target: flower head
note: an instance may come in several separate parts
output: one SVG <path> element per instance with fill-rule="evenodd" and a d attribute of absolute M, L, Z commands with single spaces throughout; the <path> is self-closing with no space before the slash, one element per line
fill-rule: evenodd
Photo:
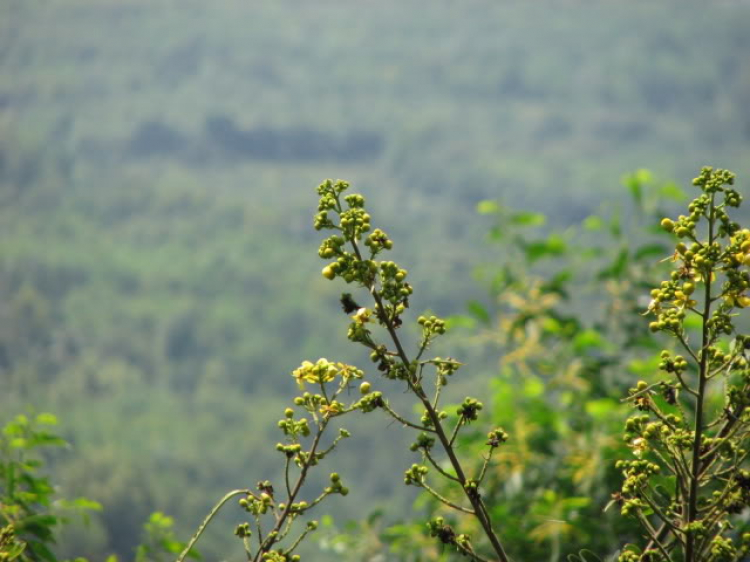
<path fill-rule="evenodd" d="M 320 358 L 315 364 L 305 360 L 298 369 L 294 370 L 292 374 L 296 379 L 300 388 L 304 388 L 304 382 L 321 384 L 333 380 L 339 371 L 335 365 L 324 358 Z"/>

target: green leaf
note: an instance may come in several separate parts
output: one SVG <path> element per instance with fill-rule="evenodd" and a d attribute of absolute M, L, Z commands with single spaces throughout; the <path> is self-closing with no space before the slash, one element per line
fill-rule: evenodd
<path fill-rule="evenodd" d="M 492 200 L 483 200 L 478 203 L 476 209 L 478 213 L 483 215 L 494 214 L 498 213 L 500 209 L 500 205 L 496 201 Z"/>
<path fill-rule="evenodd" d="M 29 440 L 28 444 L 28 448 L 40 446 L 64 446 L 68 443 L 63 439 L 55 435 L 45 432 L 38 432 L 33 434 Z"/>
<path fill-rule="evenodd" d="M 635 175 L 630 175 L 623 178 L 623 183 L 629 190 L 635 202 L 640 206 L 642 203 L 642 184 L 640 183 Z"/>
<path fill-rule="evenodd" d="M 503 230 L 500 226 L 496 225 L 490 229 L 488 235 L 491 241 L 496 241 L 501 240 L 505 234 Z"/>
<path fill-rule="evenodd" d="M 610 266 L 599 272 L 597 278 L 599 279 L 618 278 L 622 276 L 626 269 L 628 262 L 628 252 L 627 248 L 623 248 L 619 253 Z"/>
<path fill-rule="evenodd" d="M 446 327 L 447 330 L 451 330 L 455 328 L 462 328 L 473 329 L 476 325 L 476 320 L 471 317 L 463 315 L 454 315 L 446 318 L 445 317 Z"/>
<path fill-rule="evenodd" d="M 659 195 L 665 198 L 681 203 L 687 199 L 687 195 L 676 183 L 670 182 L 663 185 L 659 190 Z"/>
<path fill-rule="evenodd" d="M 565 498 L 562 503 L 566 509 L 574 510 L 583 508 L 588 506 L 591 502 L 591 498 L 585 497 L 580 496 L 576 497 Z"/>
<path fill-rule="evenodd" d="M 50 413 L 41 413 L 36 416 L 36 423 L 42 425 L 57 425 L 58 421 L 56 416 Z"/>
<path fill-rule="evenodd" d="M 540 226 L 546 224 L 546 216 L 540 213 L 528 212 L 519 212 L 512 215 L 510 219 L 510 223 L 520 226 Z"/>
<path fill-rule="evenodd" d="M 604 347 L 605 343 L 606 343 L 599 333 L 593 330 L 584 330 L 575 336 L 573 343 L 574 348 L 576 352 L 581 352 L 589 349 L 596 348 L 596 349 Z"/>
<path fill-rule="evenodd" d="M 22 542 L 15 542 L 8 550 L 2 553 L 6 558 L 7 562 L 11 562 L 19 557 L 23 553 L 26 548 L 26 543 Z"/>
<path fill-rule="evenodd" d="M 544 384 L 537 378 L 532 376 L 528 376 L 524 381 L 524 385 L 523 390 L 525 396 L 532 398 L 538 397 L 544 394 Z"/>
<path fill-rule="evenodd" d="M 583 224 L 584 228 L 591 231 L 597 231 L 603 228 L 605 223 L 601 217 L 594 215 L 592 215 L 583 220 Z"/>
<path fill-rule="evenodd" d="M 702 327 L 702 321 L 701 317 L 693 315 L 687 315 L 683 322 L 683 326 L 688 330 L 700 331 Z"/>
<path fill-rule="evenodd" d="M 82 497 L 72 500 L 58 500 L 59 505 L 64 508 L 69 509 L 78 509 L 94 511 L 101 511 L 103 508 L 99 502 Z"/>
<path fill-rule="evenodd" d="M 636 250 L 634 257 L 635 259 L 639 259 L 657 256 L 663 256 L 669 253 L 668 249 L 664 246 L 660 244 L 648 244 L 640 247 Z"/>
<path fill-rule="evenodd" d="M 601 399 L 586 401 L 585 410 L 587 414 L 598 421 L 604 421 L 609 417 L 611 413 L 617 410 L 619 406 L 618 402 L 612 399 L 606 398 Z"/>
<path fill-rule="evenodd" d="M 621 236 L 622 232 L 621 224 L 620 220 L 619 213 L 615 212 L 610 220 L 609 227 L 610 232 L 615 238 L 619 238 Z"/>
<path fill-rule="evenodd" d="M 486 309 L 482 304 L 475 300 L 467 302 L 467 309 L 484 324 L 490 324 L 491 320 L 489 312 Z"/>
<path fill-rule="evenodd" d="M 552 234 L 547 240 L 541 241 L 537 241 L 524 244 L 523 249 L 526 255 L 527 260 L 531 263 L 543 258 L 563 255 L 567 251 L 567 246 L 564 240 L 558 235 Z"/>

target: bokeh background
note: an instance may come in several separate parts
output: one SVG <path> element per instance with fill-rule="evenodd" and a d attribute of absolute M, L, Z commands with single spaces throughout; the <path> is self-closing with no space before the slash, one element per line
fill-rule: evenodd
<path fill-rule="evenodd" d="M 289 373 L 303 360 L 321 357 L 368 363 L 347 345 L 335 287 L 319 276 L 318 235 L 311 227 L 316 185 L 326 177 L 344 177 L 368 197 L 374 222 L 396 239 L 395 258 L 408 268 L 418 292 L 414 308 L 454 315 L 485 291 L 472 272 L 494 258 L 484 238 L 492 223 L 476 216 L 476 204 L 487 199 L 548 214 L 552 223 L 564 228 L 619 200 L 622 175 L 641 167 L 684 185 L 704 163 L 734 169 L 745 186 L 750 176 L 750 3 L 741 0 L 704 2 L 483 1 L 123 0 L 3 0 L 0 4 L 0 410 L 5 418 L 28 407 L 55 412 L 71 448 L 50 458 L 62 494 L 89 496 L 105 505 L 88 526 L 71 525 L 60 538 L 61 556 L 130 557 L 149 513 L 158 509 L 176 517 L 178 534 L 186 538 L 222 492 L 276 474 L 276 419 L 296 387 Z M 334 460 L 342 474 L 357 475 L 352 498 L 334 505 L 336 521 L 360 517 L 379 506 L 396 518 L 411 512 L 411 501 L 392 465 L 411 463 L 403 448 L 408 441 L 385 422 L 368 418 Z M 496 361 L 459 340 L 451 353 L 477 356 L 469 380 L 484 386 L 496 370 Z M 202 550 L 210 558 L 237 556 L 229 527 L 208 533 Z"/>

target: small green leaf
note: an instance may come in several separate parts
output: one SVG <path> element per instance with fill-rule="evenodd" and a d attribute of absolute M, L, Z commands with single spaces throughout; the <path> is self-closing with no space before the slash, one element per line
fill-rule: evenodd
<path fill-rule="evenodd" d="M 615 212 L 610 220 L 609 227 L 610 232 L 615 238 L 619 238 L 622 233 L 621 223 L 619 213 Z"/>
<path fill-rule="evenodd" d="M 18 437 L 11 440 L 9 444 L 11 448 L 18 449 L 24 449 L 28 447 L 28 441 L 24 438 L 22 438 Z"/>
<path fill-rule="evenodd" d="M 82 497 L 72 500 L 59 500 L 58 502 L 61 507 L 68 509 L 78 509 L 96 511 L 100 511 L 104 508 L 102 506 L 99 502 Z"/>
<path fill-rule="evenodd" d="M 503 239 L 505 234 L 503 230 L 500 226 L 496 225 L 490 229 L 488 234 L 489 238 L 493 241 L 497 241 Z"/>
<path fill-rule="evenodd" d="M 21 556 L 26 548 L 26 543 L 22 542 L 15 542 L 15 544 L 11 545 L 8 551 L 1 553 L 6 557 L 7 562 L 11 562 Z"/>
<path fill-rule="evenodd" d="M 676 183 L 670 182 L 663 185 L 659 190 L 659 195 L 665 198 L 681 203 L 687 199 L 687 195 Z"/>
<path fill-rule="evenodd" d="M 573 343 L 574 348 L 576 352 L 581 352 L 595 347 L 596 349 L 604 347 L 605 342 L 599 333 L 593 330 L 584 330 L 575 336 Z"/>
<path fill-rule="evenodd" d="M 618 409 L 619 403 L 614 400 L 608 398 L 586 401 L 585 410 L 588 415 L 598 421 L 603 421 L 608 418 L 610 414 Z"/>
<path fill-rule="evenodd" d="M 36 423 L 42 425 L 57 425 L 58 421 L 56 416 L 50 413 L 41 413 L 36 416 Z"/>
<path fill-rule="evenodd" d="M 546 257 L 553 257 L 562 255 L 567 251 L 567 246 L 564 240 L 558 235 L 553 234 L 546 240 L 527 243 L 523 247 L 527 260 L 531 263 Z"/>
<path fill-rule="evenodd" d="M 467 309 L 484 324 L 489 324 L 491 320 L 489 312 L 486 309 L 482 304 L 475 300 L 467 302 Z"/>
<path fill-rule="evenodd" d="M 496 201 L 490 200 L 482 200 L 477 205 L 477 212 L 482 215 L 495 214 L 500 211 L 500 205 Z"/>
<path fill-rule="evenodd" d="M 604 222 L 602 218 L 596 215 L 592 215 L 583 220 L 583 224 L 584 228 L 591 231 L 596 231 L 601 230 L 604 226 Z"/>
<path fill-rule="evenodd" d="M 446 325 L 446 329 L 450 331 L 455 328 L 466 328 L 471 329 L 476 326 L 476 320 L 471 317 L 463 315 L 453 315 L 445 318 Z"/>
<path fill-rule="evenodd" d="M 628 188 L 635 202 L 640 206 L 642 203 L 642 185 L 634 175 L 629 175 L 631 176 L 626 176 L 623 180 L 623 184 Z"/>
<path fill-rule="evenodd" d="M 591 498 L 579 496 L 575 497 L 565 498 L 562 502 L 565 508 L 571 510 L 580 509 L 586 507 L 591 504 Z"/>
<path fill-rule="evenodd" d="M 38 432 L 33 434 L 29 440 L 28 444 L 28 448 L 42 446 L 64 446 L 68 443 L 63 439 L 55 435 L 45 432 Z"/>
<path fill-rule="evenodd" d="M 540 226 L 546 224 L 546 216 L 540 213 L 528 212 L 519 212 L 512 215 L 510 218 L 510 223 L 520 226 Z"/>
<path fill-rule="evenodd" d="M 525 396 L 532 398 L 538 397 L 543 395 L 544 391 L 544 385 L 537 377 L 530 376 L 524 380 L 524 387 L 523 391 Z"/>
<path fill-rule="evenodd" d="M 657 256 L 662 256 L 667 255 L 668 251 L 665 246 L 658 244 L 648 244 L 642 246 L 637 249 L 635 253 L 634 258 L 638 260 L 639 259 L 652 257 Z"/>
<path fill-rule="evenodd" d="M 620 278 L 626 270 L 629 259 L 627 248 L 623 248 L 619 253 L 610 266 L 599 272 L 598 279 Z"/>

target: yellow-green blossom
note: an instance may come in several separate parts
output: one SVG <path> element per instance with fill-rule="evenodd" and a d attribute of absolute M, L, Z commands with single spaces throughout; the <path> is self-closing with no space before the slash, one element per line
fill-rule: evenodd
<path fill-rule="evenodd" d="M 291 374 L 296 378 L 300 388 L 304 388 L 304 382 L 313 383 L 311 384 L 329 382 L 333 380 L 339 371 L 335 365 L 324 358 L 321 358 L 314 364 L 308 361 L 304 361 L 301 366 Z"/>
<path fill-rule="evenodd" d="M 323 384 L 334 380 L 337 376 L 341 376 L 345 383 L 354 378 L 362 378 L 363 372 L 355 367 L 341 362 L 333 363 L 324 358 L 321 358 L 314 364 L 309 361 L 304 361 L 300 367 L 292 372 L 292 376 L 296 379 L 301 389 L 304 388 L 304 383 L 319 384 Z"/>
<path fill-rule="evenodd" d="M 357 311 L 352 317 L 356 323 L 361 324 L 365 323 L 370 322 L 371 312 L 369 309 L 363 307 L 358 309 Z"/>

